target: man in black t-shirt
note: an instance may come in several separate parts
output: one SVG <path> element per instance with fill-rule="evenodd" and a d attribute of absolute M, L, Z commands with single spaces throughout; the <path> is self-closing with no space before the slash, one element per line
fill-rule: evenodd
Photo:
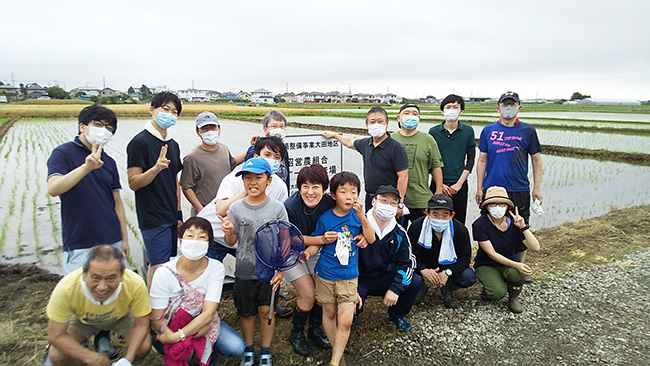
<path fill-rule="evenodd" d="M 147 275 L 147 284 L 150 285 L 153 274 L 158 266 L 168 261 L 171 256 L 176 256 L 177 231 L 182 219 L 179 195 L 180 191 L 177 175 L 182 168 L 179 145 L 171 137 L 167 128 L 174 126 L 182 108 L 180 98 L 171 92 L 161 92 L 152 99 L 150 110 L 152 120 L 145 125 L 145 129 L 134 137 L 127 146 L 127 174 L 130 188 L 135 191 L 136 205 L 139 226 L 142 234 L 150 265 Z"/>

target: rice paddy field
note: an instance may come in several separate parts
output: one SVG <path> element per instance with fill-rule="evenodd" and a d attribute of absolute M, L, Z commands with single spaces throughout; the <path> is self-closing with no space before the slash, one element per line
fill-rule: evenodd
<path fill-rule="evenodd" d="M 55 273 L 61 273 L 61 223 L 59 198 L 53 198 L 46 194 L 47 160 L 53 148 L 74 138 L 78 128 L 74 118 L 62 116 L 75 115 L 84 105 L 37 105 L 37 113 L 32 113 L 30 118 L 20 118 L 6 133 L 0 143 L 0 262 L 5 263 L 36 263 Z M 541 216 L 531 215 L 531 226 L 536 229 L 555 226 L 561 223 L 604 215 L 614 208 L 623 208 L 650 203 L 650 166 L 610 161 L 606 159 L 596 160 L 543 154 L 544 168 L 542 184 L 545 214 Z M 537 130 L 542 145 L 650 155 L 650 136 L 639 132 L 650 125 L 650 114 L 610 113 L 589 112 L 583 116 L 569 115 L 572 119 L 563 120 L 568 112 L 529 113 L 526 117 L 547 125 L 551 121 L 598 128 L 598 124 L 628 124 L 633 133 L 607 133 L 592 131 L 547 129 L 539 126 Z M 117 163 L 123 188 L 121 194 L 125 205 L 131 252 L 130 264 L 137 269 L 142 263 L 142 241 L 136 217 L 134 195 L 128 186 L 126 171 L 126 146 L 133 136 L 142 130 L 146 120 L 126 116 L 147 114 L 148 107 L 143 105 L 111 106 L 119 115 L 118 131 L 106 148 L 107 152 Z M 327 117 L 328 111 L 295 109 L 287 111 L 289 121 L 294 122 L 288 130 L 288 134 L 303 134 L 340 127 L 364 129 L 362 114 L 345 117 Z M 241 153 L 248 147 L 251 135 L 262 133 L 261 123 L 224 119 L 222 121 L 222 136 L 220 142 L 228 146 L 233 154 Z M 187 105 L 183 111 L 185 116 L 193 116 L 206 109 L 225 116 L 242 112 L 239 116 L 261 118 L 268 108 L 258 108 L 214 105 Z M 186 117 L 170 130 L 181 149 L 182 157 L 199 143 L 191 117 Z M 359 153 L 343 148 L 343 167 L 358 174 L 362 178 L 362 165 Z M 476 177 L 474 173 L 469 177 L 470 197 L 468 224 L 478 216 L 478 209 L 473 202 L 476 186 Z M 28 106 L 12 105 L 0 107 L 0 127 L 23 108 Z M 419 129 L 426 132 L 435 123 L 424 120 Z M 190 204 L 183 198 L 182 204 L 185 217 L 189 216 Z M 477 138 L 483 125 L 473 124 Z M 397 130 L 397 124 L 392 120 L 389 130 Z M 490 114 L 483 117 L 493 121 L 495 117 Z M 8 114 L 7 107 L 17 107 Z"/>

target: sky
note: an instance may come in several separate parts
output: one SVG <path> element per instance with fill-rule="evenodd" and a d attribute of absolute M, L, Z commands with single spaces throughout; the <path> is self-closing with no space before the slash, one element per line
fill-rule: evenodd
<path fill-rule="evenodd" d="M 60 85 L 68 90 L 79 86 L 110 87 L 124 91 L 130 86 L 165 86 L 173 90 L 193 88 L 236 92 L 264 88 L 276 93 L 294 91 L 393 93 L 410 99 L 431 95 L 441 98 L 450 93 L 478 97 L 496 97 L 508 90 L 517 91 L 522 99 L 543 98 L 569 98 L 573 92 L 604 98 L 650 100 L 650 0 L 589 1 L 564 0 L 530 1 L 435 1 L 367 1 L 363 0 L 297 1 L 280 0 L 146 1 L 20 1 L 0 0 L 0 21 L 3 31 L 0 41 L 0 81 L 14 84 L 36 82 L 43 86 Z"/>

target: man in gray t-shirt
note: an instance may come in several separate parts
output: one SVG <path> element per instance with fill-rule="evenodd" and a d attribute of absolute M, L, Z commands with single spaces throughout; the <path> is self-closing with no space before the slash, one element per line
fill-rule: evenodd
<path fill-rule="evenodd" d="M 179 183 L 186 198 L 192 205 L 191 215 L 195 215 L 202 210 L 204 206 L 214 199 L 223 178 L 243 161 L 243 154 L 233 157 L 227 146 L 218 142 L 221 133 L 220 124 L 216 115 L 210 112 L 203 112 L 196 118 L 196 133 L 202 140 L 201 144 L 184 157 L 182 171 Z"/>

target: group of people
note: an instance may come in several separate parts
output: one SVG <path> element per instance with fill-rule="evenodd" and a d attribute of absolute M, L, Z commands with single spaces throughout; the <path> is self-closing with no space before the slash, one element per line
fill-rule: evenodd
<path fill-rule="evenodd" d="M 365 199 L 361 202 L 362 183 L 355 173 L 342 171 L 329 178 L 326 168 L 316 163 L 302 168 L 296 178 L 297 191 L 289 196 L 289 159 L 283 140 L 288 122 L 282 113 L 272 110 L 263 117 L 264 136 L 253 138 L 247 152 L 234 156 L 221 141 L 220 121 L 212 112 L 203 112 L 196 117 L 196 132 L 202 143 L 181 160 L 179 147 L 168 129 L 175 124 L 183 106 L 173 92 L 155 94 L 150 107 L 151 118 L 127 146 L 128 186 L 135 192 L 137 217 L 149 264 L 146 281 L 125 266 L 129 251 L 121 187 L 115 161 L 102 150 L 117 130 L 117 118 L 111 110 L 94 104 L 81 111 L 76 139 L 56 148 L 48 160 L 48 194 L 61 197 L 64 277 L 56 287 L 47 306 L 49 344 L 42 365 L 97 364 L 127 366 L 154 349 L 165 357 L 165 365 L 186 365 L 193 356 L 203 365 L 217 365 L 219 357 L 241 357 L 241 365 L 272 365 L 271 346 L 275 324 L 273 296 L 282 281 L 291 282 L 297 293 L 289 339 L 296 354 L 310 355 L 309 337 L 318 347 L 331 350 L 330 365 L 340 365 L 352 326 L 359 322 L 367 296 L 381 296 L 391 322 L 404 333 L 413 329 L 405 317 L 431 286 L 440 288 L 445 307 L 458 308 L 453 291 L 482 282 L 484 300 L 498 300 L 508 294 L 508 308 L 515 313 L 523 312 L 518 296 L 532 269 L 524 263 L 525 249 L 539 250 L 539 243 L 529 228 L 528 154 L 533 162 L 533 198 L 541 201 L 541 148 L 534 128 L 516 118 L 521 106 L 517 93 L 507 92 L 498 100 L 499 121 L 483 129 L 479 143 L 477 202 L 482 210 L 471 229 L 479 247 L 472 267 L 471 239 L 465 224 L 468 196 L 467 179 L 474 166 L 476 144 L 472 127 L 458 122 L 466 104 L 460 96 L 451 94 L 440 103 L 445 121 L 426 132 L 419 131 L 420 109 L 416 104 L 403 105 L 397 117 L 399 132 L 388 133 L 388 114 L 380 107 L 370 108 L 365 121 L 370 137 L 356 139 L 330 132 L 323 134 L 362 154 Z M 302 232 L 306 248 L 302 261 L 292 268 L 275 274 L 270 281 L 259 281 L 256 273 L 254 239 L 258 227 L 271 220 L 289 221 Z M 241 324 L 241 335 L 220 320 L 218 313 L 226 271 L 222 262 L 227 255 L 235 257 L 233 299 Z M 119 356 L 110 343 L 110 331 L 126 341 L 126 351 Z M 183 222 L 180 193 L 192 204 L 191 217 Z M 256 356 L 254 340 L 259 318 L 260 350 Z M 93 335 L 95 353 L 84 346 Z"/>

